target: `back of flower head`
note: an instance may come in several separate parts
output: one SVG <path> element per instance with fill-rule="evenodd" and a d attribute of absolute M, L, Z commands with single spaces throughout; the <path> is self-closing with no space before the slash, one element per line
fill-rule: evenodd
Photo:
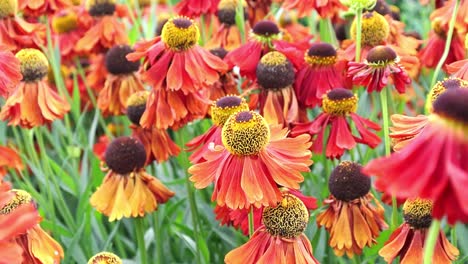
<path fill-rule="evenodd" d="M 109 217 L 109 221 L 119 220 L 123 217 L 142 217 L 147 213 L 154 212 L 157 208 L 159 203 L 164 203 L 175 194 L 168 189 L 157 179 L 147 173 L 144 169 L 146 158 L 146 152 L 143 144 L 138 139 L 124 136 L 114 139 L 108 146 L 105 153 L 105 162 L 108 167 L 102 169 L 108 172 L 101 185 L 91 197 L 90 202 L 93 207 L 100 212 Z"/>
<path fill-rule="evenodd" d="M 352 258 L 355 254 L 360 255 L 365 246 L 370 247 L 376 243 L 376 239 L 382 230 L 388 227 L 384 219 L 384 209 L 377 199 L 373 195 L 370 191 L 371 185 L 370 178 L 366 175 L 362 173 L 362 166 L 357 163 L 349 161 L 342 161 L 331 173 L 328 184 L 330 192 L 330 197 L 323 202 L 328 208 L 317 216 L 317 225 L 325 227 L 330 234 L 329 244 L 333 249 L 337 256 L 341 256 L 346 253 L 348 257 Z"/>

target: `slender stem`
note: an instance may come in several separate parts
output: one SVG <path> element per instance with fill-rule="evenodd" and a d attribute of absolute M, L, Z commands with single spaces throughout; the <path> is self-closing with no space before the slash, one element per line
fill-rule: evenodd
<path fill-rule="evenodd" d="M 381 104 L 382 110 L 383 126 L 384 134 L 385 154 L 386 156 L 390 155 L 390 148 L 389 127 L 389 120 L 387 91 L 387 87 L 385 88 L 380 93 Z"/>
<path fill-rule="evenodd" d="M 236 7 L 236 14 L 235 18 L 236 26 L 238 27 L 241 37 L 241 42 L 242 44 L 246 42 L 245 29 L 245 21 L 244 10 L 243 1 L 238 1 L 238 3 Z"/>
<path fill-rule="evenodd" d="M 457 239 L 456 230 L 456 226 L 454 225 L 451 229 L 451 235 L 452 245 L 455 247 L 457 247 Z"/>
<path fill-rule="evenodd" d="M 147 255 L 144 238 L 144 218 L 142 217 L 137 217 L 139 218 L 135 218 L 135 231 L 137 240 L 138 248 L 140 255 L 141 264 L 147 264 Z"/>
<path fill-rule="evenodd" d="M 355 60 L 356 62 L 360 62 L 361 50 L 361 42 L 362 36 L 361 38 L 362 32 L 362 9 L 357 9 L 356 12 L 356 36 L 355 43 L 356 47 Z"/>
<path fill-rule="evenodd" d="M 248 217 L 249 229 L 249 238 L 251 238 L 254 232 L 254 210 L 252 205 L 250 208 L 250 209 Z"/>
<path fill-rule="evenodd" d="M 455 23 L 456 18 L 460 0 L 455 0 L 455 4 L 451 18 L 449 25 L 449 29 L 447 35 L 443 54 L 436 67 L 434 71 L 430 87 L 429 86 L 430 90 L 434 85 L 437 79 L 442 67 L 446 60 L 448 56 L 453 36 Z"/>
<path fill-rule="evenodd" d="M 157 264 L 161 264 L 162 262 L 162 247 L 163 243 L 161 233 L 159 222 L 159 215 L 160 213 L 158 209 L 153 215 L 153 229 L 155 242 L 156 252 L 156 258 L 155 263 Z"/>
<path fill-rule="evenodd" d="M 425 264 L 431 264 L 432 262 L 434 250 L 439 232 L 440 228 L 440 221 L 435 219 L 432 222 L 428 232 L 428 235 L 425 242 L 423 262 Z"/>

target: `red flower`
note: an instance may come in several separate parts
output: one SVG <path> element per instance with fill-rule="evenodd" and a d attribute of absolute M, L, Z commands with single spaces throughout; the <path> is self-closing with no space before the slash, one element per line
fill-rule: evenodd
<path fill-rule="evenodd" d="M 280 34 L 279 28 L 273 22 L 264 20 L 257 23 L 253 28 L 251 37 L 247 43 L 232 51 L 226 55 L 225 60 L 231 68 L 235 66 L 239 67 L 241 75 L 246 77 L 253 81 L 256 79 L 256 68 L 262 56 L 270 51 L 276 50 L 284 54 L 293 64 L 297 68 L 303 63 L 302 56 L 302 51 L 298 50 L 294 45 L 284 41 L 279 40 Z"/>
<path fill-rule="evenodd" d="M 343 88 L 335 88 L 326 94 L 323 98 L 322 108 L 324 112 L 320 113 L 312 122 L 301 124 L 296 124 L 290 135 L 295 136 L 303 134 L 309 134 L 314 138 L 311 150 L 316 153 L 323 153 L 323 141 L 327 140 L 327 145 L 325 153 L 326 157 L 331 158 L 339 158 L 343 154 L 345 150 L 349 150 L 355 147 L 357 143 L 362 143 L 374 148 L 381 142 L 380 138 L 369 129 L 380 130 L 380 126 L 372 121 L 363 118 L 356 114 L 358 97 L 348 90 Z M 348 115 L 355 125 L 360 137 L 353 135 L 350 124 L 348 122 Z M 324 139 L 325 131 L 330 124 L 330 130 L 329 139 Z"/>
<path fill-rule="evenodd" d="M 433 27 L 433 31 L 431 33 L 426 46 L 420 50 L 419 55 L 422 65 L 428 68 L 435 68 L 439 62 L 442 56 L 442 54 L 445 48 L 446 38 L 447 38 L 446 33 L 447 32 L 441 24 L 440 20 L 437 19 L 432 22 Z M 450 44 L 449 52 L 447 57 L 443 65 L 450 64 L 456 61 L 463 60 L 465 56 L 465 49 L 463 41 L 455 30 Z"/>
<path fill-rule="evenodd" d="M 240 263 L 244 264 L 267 263 L 283 263 L 300 264 L 302 263 L 315 264 L 319 262 L 314 258 L 310 242 L 303 232 L 306 228 L 309 220 L 309 214 L 307 209 L 303 202 L 295 196 L 287 193 L 283 193 L 283 197 L 280 203 L 265 208 L 262 215 L 264 225 L 257 229 L 247 243 L 229 252 L 225 257 L 225 263 L 229 264 Z"/>
<path fill-rule="evenodd" d="M 7 97 L 10 92 L 14 89 L 22 78 L 22 75 L 20 71 L 20 61 L 15 57 L 13 53 L 8 50 L 5 46 L 1 45 L 0 46 L 0 97 Z"/>
<path fill-rule="evenodd" d="M 146 110 L 141 120 L 141 126 L 146 127 L 155 126 L 162 129 L 169 127 L 178 127 L 195 118 L 204 116 L 207 108 L 208 87 L 219 80 L 219 75 L 227 71 L 227 66 L 221 59 L 200 47 L 196 44 L 199 38 L 199 31 L 197 26 L 189 19 L 182 17 L 171 18 L 164 26 L 161 37 L 157 37 L 149 41 L 136 44 L 136 51 L 126 56 L 132 62 L 144 57 L 145 79 L 154 87 L 148 99 Z"/>
<path fill-rule="evenodd" d="M 387 87 L 389 77 L 392 76 L 396 90 L 400 93 L 404 93 L 406 85 L 411 83 L 411 80 L 399 63 L 399 60 L 394 50 L 387 46 L 376 46 L 369 51 L 367 55 L 365 63 L 353 62 L 348 62 L 349 67 L 347 75 L 352 78 L 353 82 L 358 85 L 364 85 L 369 93 L 375 91 L 380 92 L 386 85 Z"/>
<path fill-rule="evenodd" d="M 75 7 L 66 9 L 56 13 L 52 18 L 51 24 L 54 32 L 54 42 L 59 48 L 61 56 L 62 62 L 73 63 L 72 58 L 76 55 L 75 46 L 79 40 L 83 37 L 86 32 L 93 23 L 93 17 L 82 7 Z"/>
<path fill-rule="evenodd" d="M 221 0 L 182 0 L 174 7 L 174 11 L 178 14 L 183 16 L 192 17 L 190 18 L 198 17 L 205 14 L 215 14 L 218 9 L 218 4 Z"/>
<path fill-rule="evenodd" d="M 377 176 L 376 186 L 381 190 L 398 197 L 419 197 L 434 200 L 433 216 L 438 219 L 446 215 L 451 225 L 457 221 L 468 222 L 468 208 L 464 205 L 468 204 L 468 198 L 465 194 L 465 186 L 468 186 L 468 168 L 465 161 L 468 156 L 468 133 L 466 129 L 468 122 L 465 109 L 468 98 L 468 89 L 450 89 L 443 93 L 433 104 L 434 113 L 429 116 L 428 123 L 414 140 L 400 151 L 394 153 L 390 156 L 372 160 L 364 169 L 365 173 Z"/>
<path fill-rule="evenodd" d="M 7 168 L 13 168 L 19 171 L 23 169 L 23 164 L 21 159 L 17 152 L 15 150 L 8 147 L 0 146 L 0 184 L 2 181 L 2 177 L 6 174 L 7 170 Z"/>
<path fill-rule="evenodd" d="M 20 60 L 23 79 L 13 92 L 8 97 L 0 113 L 0 119 L 5 120 L 9 120 L 9 125 L 19 125 L 23 127 L 30 128 L 47 124 L 57 119 L 61 118 L 69 111 L 70 107 L 69 103 L 50 88 L 44 78 L 47 74 L 48 70 L 48 61 L 44 54 L 38 50 L 34 49 L 23 49 L 15 55 Z"/>
<path fill-rule="evenodd" d="M 56 12 L 67 8 L 73 5 L 70 0 L 18 0 L 19 8 L 26 16 L 37 17 L 44 15 L 48 15 L 56 13 Z"/>
<path fill-rule="evenodd" d="M 393 232 L 388 240 L 380 250 L 378 255 L 382 256 L 387 263 L 392 263 L 394 259 L 399 258 L 400 263 L 404 264 L 417 263 L 422 263 L 423 259 L 423 254 L 428 230 L 432 220 L 431 212 L 432 210 L 432 201 L 426 200 L 416 198 L 406 201 L 403 207 L 403 213 L 405 222 Z M 443 264 L 450 264 L 456 259 L 459 254 L 458 249 L 451 244 L 447 239 L 443 231 L 439 231 L 434 250 L 432 259 L 432 263 Z"/>
<path fill-rule="evenodd" d="M 300 172 L 309 171 L 311 153 L 308 149 L 310 145 L 308 135 L 302 135 L 296 138 L 287 138 L 287 130 L 282 130 L 275 128 L 270 129 L 263 117 L 252 111 L 242 111 L 230 116 L 223 127 L 222 134 L 223 146 L 211 144 L 211 151 L 203 156 L 206 161 L 196 164 L 189 168 L 191 175 L 190 180 L 195 183 L 195 187 L 200 189 L 205 188 L 211 183 L 215 182 L 215 189 L 212 196 L 212 200 L 216 200 L 218 205 L 236 209 L 249 208 L 251 204 L 257 207 L 270 205 L 274 205 L 281 200 L 281 193 L 276 185 L 279 185 L 293 189 L 299 189 L 299 183 L 303 181 L 303 177 Z"/>
<path fill-rule="evenodd" d="M 337 54 L 333 46 L 327 43 L 313 43 L 307 53 L 304 55 L 306 63 L 301 67 L 297 75 L 294 85 L 299 102 L 306 107 L 314 107 L 322 104 L 322 96 L 334 88 L 339 87 L 344 87 L 344 82 L 343 77 L 336 67 Z"/>
<path fill-rule="evenodd" d="M 88 55 L 91 53 L 100 53 L 105 51 L 115 45 L 128 43 L 128 39 L 124 24 L 118 20 L 118 6 L 111 1 L 106 1 L 102 2 L 100 1 L 90 6 L 88 9 L 89 14 L 94 17 L 94 24 L 89 28 L 81 39 L 76 43 L 75 50 L 78 53 Z"/>

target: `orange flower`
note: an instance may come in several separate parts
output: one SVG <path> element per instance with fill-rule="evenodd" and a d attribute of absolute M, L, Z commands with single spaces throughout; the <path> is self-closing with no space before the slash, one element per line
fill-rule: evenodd
<path fill-rule="evenodd" d="M 150 165 L 155 159 L 159 164 L 167 160 L 172 156 L 177 156 L 180 152 L 180 148 L 172 140 L 167 131 L 163 129 L 159 129 L 155 127 L 147 128 L 142 128 L 139 124 L 142 115 L 146 108 L 146 104 L 149 92 L 147 91 L 142 91 L 131 95 L 127 102 L 127 115 L 132 123 L 131 128 L 133 132 L 132 136 L 140 140 L 143 145 L 144 145 L 146 153 L 146 159 L 145 164 Z"/>
<path fill-rule="evenodd" d="M 141 125 L 146 128 L 153 126 L 164 130 L 170 126 L 179 127 L 194 119 L 205 115 L 207 107 L 208 87 L 212 85 L 219 80 L 219 74 L 227 72 L 227 65 L 219 58 L 197 45 L 199 34 L 198 28 L 190 19 L 183 17 L 176 17 L 171 19 L 164 25 L 161 37 L 157 37 L 149 41 L 136 44 L 136 51 L 126 56 L 132 62 L 144 57 L 145 80 L 152 85 L 153 89 L 148 99 L 146 110 L 141 119 Z"/>
<path fill-rule="evenodd" d="M 217 10 L 217 15 L 218 19 L 221 24 L 216 31 L 211 37 L 209 41 L 205 44 L 205 48 L 215 48 L 219 47 L 223 48 L 227 50 L 231 50 L 236 48 L 240 46 L 242 39 L 241 33 L 240 32 L 236 25 L 235 16 L 236 18 L 236 9 L 238 4 L 238 0 L 220 0 Z M 244 32 L 246 33 L 249 32 L 250 28 L 247 22 Z M 246 34 L 244 37 L 247 38 Z"/>
<path fill-rule="evenodd" d="M 59 263 L 64 256 L 63 248 L 39 226 L 40 217 L 30 194 L 22 190 L 11 190 L 10 200 L 0 209 L 0 219 L 4 216 L 12 217 L 17 216 L 14 220 L 10 222 L 10 226 L 5 230 L 14 230 L 21 225 L 25 227 L 26 223 L 28 228 L 20 233 L 14 238 L 17 245 L 23 249 L 22 252 L 23 263 L 39 264 L 44 263 Z M 21 255 L 16 255 L 16 259 L 21 259 Z M 21 216 L 17 215 L 18 212 L 23 212 Z M 17 263 L 15 262 L 7 262 L 10 263 Z M 1 250 L 0 251 L 0 255 L 2 255 Z"/>
<path fill-rule="evenodd" d="M 257 113 L 250 111 L 242 111 L 230 116 L 224 125 L 222 131 L 222 138 L 223 146 L 211 144 L 211 151 L 203 156 L 207 160 L 194 165 L 187 170 L 192 174 L 190 178 L 198 189 L 206 188 L 210 183 L 215 182 L 215 187 L 212 197 L 220 206 L 226 206 L 232 209 L 243 208 L 249 208 L 251 204 L 257 207 L 274 205 L 281 200 L 281 193 L 277 186 L 278 185 L 293 189 L 299 189 L 299 183 L 304 180 L 300 172 L 307 172 L 312 162 L 311 158 L 309 136 L 305 134 L 295 138 L 287 138 L 288 131 L 277 128 L 270 128 L 263 117 Z"/>
<path fill-rule="evenodd" d="M 272 4 L 272 0 L 246 0 L 248 8 L 246 13 L 248 14 L 249 21 L 251 25 L 253 25 L 258 22 L 264 19 L 269 14 L 271 5 Z"/>
<path fill-rule="evenodd" d="M 72 6 L 72 2 L 69 0 L 19 0 L 19 7 L 26 16 L 37 17 L 44 15 L 48 15 L 56 13 L 56 12 Z"/>
<path fill-rule="evenodd" d="M 30 128 L 47 124 L 57 119 L 61 119 L 70 109 L 69 103 L 50 88 L 44 78 L 47 74 L 49 65 L 46 57 L 41 51 L 34 49 L 24 49 L 16 54 L 21 64 L 21 71 L 23 79 L 13 92 L 8 97 L 0 113 L 0 119 L 5 120 L 9 120 L 9 125 L 19 125 L 23 127 Z"/>
<path fill-rule="evenodd" d="M 224 261 L 228 264 L 245 264 L 266 263 L 277 264 L 281 263 L 300 264 L 306 263 L 311 264 L 316 264 L 319 262 L 314 258 L 310 242 L 304 232 L 307 226 L 309 219 L 309 214 L 307 208 L 301 200 L 292 194 L 287 193 L 283 193 L 281 201 L 277 204 L 265 207 L 262 214 L 262 218 L 264 225 L 257 229 L 247 243 L 229 252 L 225 257 Z"/>
<path fill-rule="evenodd" d="M 222 138 L 221 134 L 223 126 L 229 117 L 233 114 L 240 111 L 248 111 L 249 107 L 245 99 L 238 96 L 229 95 L 218 99 L 211 105 L 211 114 L 213 125 L 208 131 L 201 135 L 196 137 L 186 144 L 188 148 L 187 151 L 191 152 L 193 151 L 189 158 L 193 165 L 205 161 L 204 156 L 205 154 L 210 152 L 210 143 L 212 142 L 216 145 L 222 145 Z"/>
<path fill-rule="evenodd" d="M 442 1 L 437 0 L 437 9 L 434 10 L 430 17 L 430 20 L 433 21 L 439 18 L 444 25 L 449 25 L 452 15 L 454 11 L 456 0 Z M 456 14 L 455 26 L 457 30 L 462 36 L 468 33 L 468 1 L 464 0 L 461 0 L 459 6 L 458 10 Z M 442 3 L 439 2 L 444 2 L 442 7 Z"/>
<path fill-rule="evenodd" d="M 109 73 L 106 78 L 106 81 L 102 90 L 100 90 L 97 101 L 97 105 L 102 112 L 104 116 L 109 115 L 120 115 L 125 113 L 127 100 L 131 94 L 144 90 L 144 87 L 137 73 L 140 66 L 140 61 L 132 62 L 128 61 L 125 56 L 133 51 L 128 45 L 117 45 L 108 50 L 105 60 L 106 69 L 107 69 Z"/>
<path fill-rule="evenodd" d="M 84 35 L 76 44 L 75 51 L 81 54 L 100 53 L 105 51 L 115 45 L 128 43 L 127 33 L 126 33 L 124 24 L 118 20 L 118 17 L 116 5 L 113 0 L 99 1 L 95 0 L 87 1 L 87 9 L 90 15 L 94 17 L 94 23 Z"/>
<path fill-rule="evenodd" d="M 296 12 L 290 11 L 283 11 L 278 21 L 279 26 L 283 34 L 283 39 L 293 44 L 301 49 L 306 49 L 309 47 L 309 43 L 313 37 L 310 33 L 310 29 L 307 27 L 299 23 L 297 17 Z"/>
<path fill-rule="evenodd" d="M 6 173 L 7 168 L 13 168 L 17 170 L 22 170 L 23 168 L 23 164 L 20 157 L 16 151 L 10 148 L 6 147 L 0 146 L 0 182 L 3 177 Z"/>
<path fill-rule="evenodd" d="M 395 151 L 399 151 L 410 143 L 422 130 L 426 125 L 428 121 L 428 117 L 424 115 L 419 115 L 415 117 L 405 116 L 406 115 L 393 114 L 391 118 L 393 125 L 390 129 L 390 137 L 392 141 L 393 148 Z"/>
<path fill-rule="evenodd" d="M 369 191 L 371 185 L 370 178 L 361 172 L 362 166 L 356 163 L 348 161 L 343 161 L 333 171 L 329 179 L 329 188 L 331 195 L 323 202 L 328 206 L 326 210 L 317 216 L 317 225 L 325 227 L 330 234 L 329 244 L 333 249 L 336 255 L 341 256 L 346 253 L 351 259 L 356 254 L 360 255 L 364 247 L 371 246 L 376 243 L 376 239 L 381 231 L 388 227 L 384 220 L 384 209 L 378 201 Z M 373 200 L 375 205 L 371 204 Z"/>
<path fill-rule="evenodd" d="M 62 63 L 73 63 L 72 58 L 76 56 L 75 45 L 84 35 L 89 28 L 93 23 L 93 18 L 88 14 L 84 8 L 80 6 L 67 9 L 57 12 L 52 18 L 51 24 L 54 33 L 54 40 L 60 51 Z"/>
<path fill-rule="evenodd" d="M 287 127 L 293 122 L 298 121 L 299 113 L 298 102 L 292 85 L 293 85 L 295 78 L 295 70 L 292 64 L 285 55 L 277 51 L 272 51 L 265 54 L 261 59 L 256 68 L 256 77 L 257 83 L 260 88 L 259 103 L 260 112 L 265 118 L 268 124 L 275 125 L 279 125 L 282 127 Z"/>
<path fill-rule="evenodd" d="M 209 91 L 208 92 L 210 96 L 209 98 L 212 102 L 222 97 L 229 95 L 234 95 L 239 94 L 235 77 L 233 71 L 229 71 L 225 73 L 220 73 L 219 80 L 209 87 Z M 224 48 L 216 48 L 209 51 L 216 56 L 222 59 L 226 56 L 227 52 Z"/>
<path fill-rule="evenodd" d="M 22 78 L 20 70 L 20 61 L 16 58 L 12 52 L 8 50 L 4 45 L 0 45 L 0 72 L 2 73 L 0 76 L 0 97 L 7 97 L 10 92 L 13 91 L 16 86 Z"/>
<path fill-rule="evenodd" d="M 175 194 L 164 186 L 162 182 L 145 172 L 143 167 L 146 159 L 146 152 L 144 146 L 139 140 L 129 137 L 120 137 L 113 140 L 106 149 L 105 156 L 105 161 L 110 170 L 105 177 L 101 185 L 91 197 L 90 200 L 91 205 L 103 214 L 109 217 L 109 221 L 119 220 L 123 217 L 142 217 L 147 213 L 152 212 L 157 209 L 159 203 L 164 203 Z"/>
<path fill-rule="evenodd" d="M 112 253 L 108 252 L 100 252 L 89 259 L 88 264 L 122 264 L 122 260 L 116 255 Z"/>
<path fill-rule="evenodd" d="M 423 199 L 416 198 L 414 199 L 408 199 L 403 206 L 403 214 L 405 222 L 393 232 L 389 239 L 379 251 L 379 255 L 383 257 L 386 262 L 392 263 L 394 259 L 399 258 L 399 263 L 403 264 L 422 263 L 424 248 L 428 231 L 432 220 L 431 214 L 433 205 L 432 201 Z M 440 231 L 436 243 L 433 254 L 432 263 L 443 264 L 449 264 L 457 258 L 459 254 L 459 250 L 450 243 L 445 236 L 444 232 Z"/>
<path fill-rule="evenodd" d="M 44 24 L 26 22 L 24 19 L 17 15 L 17 7 L 18 3 L 17 0 L 5 0 L 0 7 L 0 43 L 1 43 L 14 53 L 20 49 L 31 47 L 37 48 L 43 44 L 46 34 L 46 28 Z"/>

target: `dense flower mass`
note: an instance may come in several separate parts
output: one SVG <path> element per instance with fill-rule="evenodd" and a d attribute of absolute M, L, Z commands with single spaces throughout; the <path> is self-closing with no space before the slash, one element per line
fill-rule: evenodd
<path fill-rule="evenodd" d="M 468 0 L 407 1 L 367 0 L 0 0 L 0 264 L 44 264 L 77 263 L 99 264 L 200 263 L 268 264 L 363 263 L 442 264 L 466 262 L 468 213 L 466 189 L 468 185 Z"/>

